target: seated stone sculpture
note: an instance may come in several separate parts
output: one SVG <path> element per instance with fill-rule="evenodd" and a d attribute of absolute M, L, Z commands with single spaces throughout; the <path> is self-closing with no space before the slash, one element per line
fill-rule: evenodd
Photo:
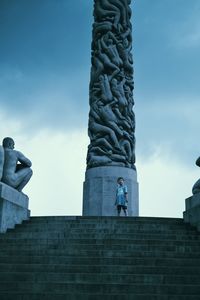
<path fill-rule="evenodd" d="M 192 189 L 193 196 L 194 195 L 198 193 L 200 193 L 200 178 L 194 185 Z M 200 156 L 196 161 L 196 165 L 200 167 Z"/>
<path fill-rule="evenodd" d="M 200 156 L 196 161 L 196 165 L 200 167 Z"/>
<path fill-rule="evenodd" d="M 30 160 L 24 156 L 21 152 L 14 150 L 14 148 L 15 144 L 13 139 L 9 137 L 5 137 L 3 141 L 4 157 L 3 168 L 3 172 L 1 181 L 6 184 L 16 189 L 21 192 L 30 179 L 33 173 L 31 167 L 32 164 Z"/>

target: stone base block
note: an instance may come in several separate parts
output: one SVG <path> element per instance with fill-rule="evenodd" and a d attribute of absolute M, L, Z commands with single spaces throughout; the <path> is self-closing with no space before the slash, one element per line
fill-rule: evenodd
<path fill-rule="evenodd" d="M 85 180 L 83 188 L 83 216 L 116 216 L 117 212 L 115 204 L 115 199 L 117 183 L 117 177 L 123 177 L 128 188 L 128 212 L 129 216 L 139 216 L 139 202 L 137 176 L 137 174 L 135 170 L 123 167 L 111 166 L 107 166 L 105 167 L 99 167 L 88 169 L 85 174 Z M 121 214 L 123 215 L 123 211 Z"/>
<path fill-rule="evenodd" d="M 1 233 L 6 232 L 6 230 L 10 228 L 14 228 L 16 224 L 20 224 L 24 220 L 28 220 L 30 216 L 30 212 L 28 209 L 28 204 L 29 200 L 27 196 L 24 194 L 12 188 L 5 184 L 0 182 L 0 231 Z"/>
<path fill-rule="evenodd" d="M 2 146 L 0 144 L 0 180 L 1 182 L 3 172 L 4 158 L 4 150 Z"/>
<path fill-rule="evenodd" d="M 185 200 L 186 209 L 183 213 L 183 217 L 185 222 L 197 227 L 199 231 L 200 229 L 200 193 L 199 193 L 190 197 Z"/>

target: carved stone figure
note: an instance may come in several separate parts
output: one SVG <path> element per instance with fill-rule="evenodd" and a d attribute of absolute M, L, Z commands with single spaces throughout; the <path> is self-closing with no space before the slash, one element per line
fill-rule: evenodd
<path fill-rule="evenodd" d="M 104 51 L 107 55 L 111 61 L 113 63 L 118 67 L 122 66 L 123 64 L 123 63 L 119 55 L 116 45 L 114 44 L 114 40 L 116 40 L 113 34 L 109 31 L 106 35 L 102 36 L 100 43 L 101 51 Z"/>
<path fill-rule="evenodd" d="M 116 5 L 112 5 L 112 2 L 109 0 L 102 0 L 100 1 L 96 1 L 95 9 L 94 12 L 97 19 L 98 20 L 104 19 L 105 20 L 109 20 L 109 19 L 113 21 L 113 25 L 116 29 L 119 23 L 120 17 L 120 12 L 117 6 Z"/>
<path fill-rule="evenodd" d="M 2 168 L 3 169 L 1 181 L 6 184 L 14 188 L 19 191 L 21 191 L 31 178 L 33 171 L 32 173 L 31 166 L 32 164 L 30 160 L 24 156 L 21 152 L 14 150 L 14 148 L 15 144 L 13 139 L 9 137 L 5 137 L 3 141 L 3 152 L 1 147 L 0 159 Z"/>
<path fill-rule="evenodd" d="M 113 100 L 113 95 L 111 91 L 110 84 L 108 77 L 105 73 L 104 75 L 100 75 L 99 77 L 99 81 L 101 90 L 101 100 L 105 102 L 106 105 L 108 102 L 112 102 Z"/>
<path fill-rule="evenodd" d="M 134 104 L 133 95 L 133 61 L 131 52 L 132 48 L 132 26 L 130 20 L 131 15 L 130 0 L 94 0 L 94 19 L 93 30 L 92 53 L 92 62 L 90 86 L 90 110 L 89 117 L 88 132 L 90 139 L 90 144 L 88 148 L 87 161 L 87 168 L 102 166 L 120 166 L 135 169 L 135 138 L 134 134 L 135 130 L 135 116 L 132 109 Z"/>
<path fill-rule="evenodd" d="M 200 193 L 200 178 L 194 185 L 192 189 L 192 191 L 193 195 L 199 193 Z M 200 156 L 196 161 L 196 165 L 200 167 Z"/>

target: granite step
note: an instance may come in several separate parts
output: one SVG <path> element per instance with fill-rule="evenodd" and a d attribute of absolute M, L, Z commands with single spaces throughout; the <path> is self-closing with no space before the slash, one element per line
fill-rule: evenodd
<path fill-rule="evenodd" d="M 129 294 L 125 293 L 117 294 L 110 293 L 106 294 L 105 293 L 92 295 L 88 293 L 86 293 L 82 294 L 77 292 L 76 294 L 68 292 L 69 293 L 34 293 L 34 294 L 30 292 L 22 293 L 13 292 L 1 293 L 0 291 L 0 299 L 3 300 L 59 300 L 103 300 L 101 299 L 108 300 L 199 300 L 199 295 L 186 295 L 188 294 L 182 295 L 183 294 L 177 295 L 166 295 L 168 294 L 162 295 L 152 294 L 144 295 L 143 293 L 139 294 Z"/>
<path fill-rule="evenodd" d="M 0 254 L 0 258 L 6 256 L 12 256 L 16 255 L 16 257 L 21 256 L 33 256 L 31 255 L 43 256 L 47 255 L 54 256 L 61 255 L 59 256 L 64 256 L 97 257 L 131 257 L 135 256 L 139 254 L 143 256 L 143 253 L 149 253 L 149 256 L 153 254 L 156 256 L 164 257 L 164 255 L 168 256 L 181 257 L 189 257 L 192 255 L 196 257 L 200 258 L 200 246 L 187 246 L 183 244 L 179 246 L 173 245 L 161 245 L 157 244 L 153 245 L 144 245 L 140 244 L 136 245 L 133 244 L 129 250 L 113 249 L 94 249 L 92 250 L 87 248 L 73 247 L 67 247 L 62 249 L 58 246 L 53 249 L 46 248 L 37 250 L 38 249 L 26 250 L 20 250 L 20 253 L 16 254 L 17 249 L 1 249 Z"/>
<path fill-rule="evenodd" d="M 91 256 L 92 259 L 115 259 L 113 258 L 119 259 L 123 257 L 128 259 L 135 258 L 146 258 L 153 259 L 151 258 L 162 259 L 168 259 L 173 258 L 177 260 L 184 259 L 190 259 L 191 257 L 196 260 L 200 258 L 200 254 L 199 252 L 193 253 L 192 252 L 188 253 L 176 253 L 168 251 L 169 252 L 163 251 L 157 251 L 159 252 L 151 251 L 138 251 L 140 250 L 129 253 L 125 253 L 123 256 L 122 253 L 114 253 L 110 251 L 105 252 L 98 255 Z M 12 263 L 16 263 L 18 261 L 22 262 L 20 263 L 26 262 L 30 262 L 31 258 L 31 257 L 36 257 L 36 262 L 40 263 L 39 259 L 44 260 L 48 263 L 53 261 L 53 257 L 55 257 L 56 263 L 58 254 L 60 258 L 58 262 L 59 264 L 61 259 L 63 259 L 63 261 L 70 260 L 73 262 L 76 259 L 80 261 L 83 259 L 87 258 L 89 254 L 93 254 L 94 253 L 85 252 L 81 252 L 77 255 L 76 253 L 70 252 L 70 253 L 67 251 L 63 253 L 56 252 L 50 253 L 47 251 L 43 253 L 35 252 L 37 253 L 31 252 L 33 253 L 24 254 L 24 258 L 19 255 L 15 258 L 17 259 L 11 258 Z M 7 253 L 4 255 L 0 255 L 0 262 L 6 261 L 10 260 L 7 258 L 13 254 Z M 46 257 L 46 256 L 50 257 L 50 258 L 49 262 Z"/>
<path fill-rule="evenodd" d="M 59 222 L 57 221 L 53 222 L 33 222 L 31 219 L 29 222 L 25 221 L 21 224 L 16 225 L 16 229 L 19 230 L 20 228 L 37 230 L 49 229 L 60 228 L 58 229 L 66 228 L 66 229 L 70 228 L 81 229 L 79 228 L 92 229 L 99 229 L 103 228 L 107 229 L 126 228 L 134 230 L 134 229 L 139 230 L 144 229 L 148 231 L 149 230 L 166 230 L 164 229 L 171 230 L 184 230 L 186 229 L 190 231 L 195 231 L 195 228 L 192 227 L 187 224 L 183 223 L 183 221 L 177 223 L 169 222 L 166 223 L 162 222 L 163 223 L 155 222 L 157 223 L 151 222 L 146 222 L 144 223 L 132 220 L 131 222 L 100 222 L 102 221 L 89 223 L 87 222 L 80 222 L 72 221 L 74 222 L 69 221 Z"/>
<path fill-rule="evenodd" d="M 142 252 L 155 252 L 156 254 L 166 252 L 175 252 L 178 254 L 199 254 L 199 246 L 189 244 L 185 242 L 180 242 L 174 245 L 172 240 L 170 244 L 166 246 L 162 244 L 161 245 L 156 241 L 149 243 L 145 243 L 144 241 L 139 244 L 137 240 L 131 244 L 121 243 L 112 243 L 112 240 L 107 243 L 102 243 L 102 240 L 97 243 L 87 244 L 87 242 L 78 244 L 71 240 L 62 242 L 55 240 L 55 243 L 49 243 L 45 244 L 41 243 L 33 244 L 35 243 L 28 243 L 24 244 L 20 243 L 11 243 L 7 244 L 6 242 L 1 244 L 1 248 L 0 255 L 8 253 L 12 255 L 20 252 L 20 254 L 27 254 L 31 253 L 38 254 L 36 253 L 45 254 L 47 251 L 49 254 L 53 253 L 58 254 L 58 252 L 66 254 L 67 252 L 76 254 L 79 250 L 87 252 L 93 251 L 97 255 L 101 254 L 105 251 L 114 253 L 112 254 L 129 252 L 135 254 L 142 250 Z"/>
<path fill-rule="evenodd" d="M 0 283 L 7 282 L 5 283 L 11 282 L 12 286 L 12 282 L 35 283 L 45 282 L 46 283 L 50 282 L 57 283 L 79 283 L 77 284 L 89 283 L 93 284 L 94 283 L 99 284 L 97 283 L 107 284 L 108 282 L 112 282 L 112 284 L 122 284 L 126 281 L 126 284 L 150 284 L 154 285 L 171 284 L 181 284 L 183 285 L 200 284 L 200 276 L 196 275 L 177 275 L 145 274 L 126 274 L 118 272 L 117 274 L 113 273 L 88 273 L 71 273 L 39 272 L 33 272 L 6 272 L 4 273 L 0 272 Z"/>
<path fill-rule="evenodd" d="M 64 222 L 68 221 L 73 222 L 89 222 L 93 223 L 104 222 L 110 223 L 115 222 L 117 223 L 122 222 L 130 223 L 131 222 L 137 222 L 146 223 L 144 222 L 151 223 L 163 223 L 165 224 L 169 222 L 170 223 L 184 223 L 183 218 L 160 217 L 126 217 L 120 216 L 122 217 L 114 216 L 35 216 L 30 218 L 31 223 L 32 222 L 40 223 L 48 222 L 52 223 L 53 222 Z"/>
<path fill-rule="evenodd" d="M 19 238 L 23 235 L 25 237 L 32 235 L 46 235 L 44 234 L 50 235 L 59 234 L 64 235 L 62 234 L 68 235 L 68 234 L 77 236 L 81 234 L 85 236 L 88 235 L 93 237 L 94 234 L 106 235 L 110 235 L 114 236 L 119 235 L 123 235 L 123 234 L 132 236 L 135 235 L 144 235 L 145 238 L 149 235 L 162 236 L 174 235 L 173 236 L 179 235 L 190 236 L 196 236 L 199 240 L 200 238 L 198 232 L 195 230 L 186 230 L 182 228 L 183 229 L 177 230 L 156 230 L 133 230 L 120 228 L 110 229 L 104 229 L 100 228 L 94 229 L 66 229 L 62 228 L 58 230 L 55 227 L 54 230 L 43 229 L 39 230 L 23 230 L 23 228 L 19 230 L 15 228 L 15 232 L 13 232 L 13 229 L 8 231 L 8 232 L 1 234 L 0 235 L 0 240 L 4 239 L 5 238 Z"/>
<path fill-rule="evenodd" d="M 191 256 L 181 257 L 178 255 L 174 257 L 173 253 L 168 258 L 166 253 L 164 257 L 160 256 L 156 257 L 153 251 L 152 253 L 146 252 L 147 256 L 141 252 L 140 253 L 141 256 L 123 257 L 122 256 L 118 257 L 117 256 L 103 257 L 71 256 L 53 256 L 47 255 L 39 256 L 35 255 L 23 256 L 18 255 L 12 256 L 8 255 L 0 256 L 0 263 L 14 263 L 12 264 L 18 263 L 33 264 L 31 263 L 37 264 L 41 264 L 42 261 L 45 264 L 51 264 L 51 263 L 55 264 L 78 265 L 99 265 L 103 264 L 114 265 L 133 265 L 137 266 L 141 265 L 152 266 L 171 266 L 175 265 L 180 267 L 181 266 L 200 266 L 200 257 L 194 258 Z"/>
<path fill-rule="evenodd" d="M 174 251 L 184 253 L 198 252 L 200 245 L 194 241 L 189 242 L 184 240 L 182 241 L 170 240 L 166 242 L 162 240 L 123 240 L 108 240 L 110 241 L 100 239 L 92 240 L 93 239 L 87 240 L 66 239 L 64 240 L 52 239 L 54 240 L 36 240 L 37 244 L 29 240 L 23 243 L 19 241 L 13 242 L 12 243 L 8 242 L 0 243 L 1 251 L 0 253 L 4 251 L 11 251 L 18 252 L 25 251 L 34 252 L 48 250 L 52 251 L 53 250 L 62 252 L 67 250 L 71 251 L 75 249 L 79 249 L 88 251 L 93 250 L 98 251 L 116 251 L 114 252 L 128 251 L 132 252 L 137 250 L 139 247 L 143 247 L 152 252 L 152 246 L 156 251 L 160 250 L 161 251 L 164 246 L 164 251 Z"/>
<path fill-rule="evenodd" d="M 42 272 L 52 272 L 61 274 L 64 273 L 80 273 L 78 274 L 87 273 L 97 273 L 101 274 L 102 273 L 127 274 L 134 275 L 151 274 L 156 275 L 154 274 L 165 275 L 181 275 L 181 276 L 185 275 L 187 276 L 191 275 L 200 276 L 200 267 L 196 266 L 185 266 L 185 265 L 177 267 L 178 266 L 156 266 L 150 265 L 152 266 L 140 265 L 106 265 L 101 264 L 97 265 L 93 264 L 89 265 L 84 265 L 54 264 L 46 264 L 42 263 L 38 264 L 28 263 L 29 264 L 23 263 L 24 264 L 18 263 L 13 264 L 11 263 L 4 263 L 6 262 L 0 264 L 0 273 L 7 272 L 11 273 L 12 272 L 30 272 L 35 273 Z"/>
<path fill-rule="evenodd" d="M 190 226 L 184 222 L 183 218 L 177 219 L 169 218 L 148 218 L 138 217 L 140 218 L 134 217 L 102 217 L 98 219 L 91 217 L 87 219 L 77 219 L 71 220 L 67 218 L 57 217 L 46 217 L 42 218 L 36 217 L 31 217 L 29 221 L 24 221 L 22 224 L 32 226 L 40 226 L 41 224 L 44 226 L 53 225 L 58 226 L 67 225 L 74 226 L 91 227 L 106 226 L 104 227 L 113 226 L 145 226 L 149 225 L 155 227 L 156 225 L 161 226 L 170 227 L 178 227 L 183 226 L 189 228 Z"/>
<path fill-rule="evenodd" d="M 100 226 L 102 225 L 96 226 L 81 226 L 81 224 L 78 226 L 73 226 L 69 224 L 50 225 L 47 224 L 41 228 L 40 226 L 36 226 L 34 225 L 30 226 L 27 224 L 20 224 L 15 229 L 15 234 L 21 233 L 34 232 L 38 233 L 39 232 L 56 232 L 54 231 L 69 232 L 76 233 L 80 231 L 85 233 L 90 232 L 92 233 L 96 231 L 104 233 L 110 233 L 108 232 L 118 233 L 122 232 L 131 233 L 137 233 L 139 232 L 148 234 L 149 233 L 156 233 L 161 234 L 165 233 L 176 234 L 196 234 L 196 229 L 191 227 L 187 228 L 189 227 L 183 225 L 169 226 L 158 226 L 145 225 L 141 226 L 141 225 L 134 224 L 130 226 Z M 12 229 L 9 229 L 6 234 L 12 235 L 13 233 Z"/>
<path fill-rule="evenodd" d="M 47 235 L 45 238 L 45 235 L 31 235 L 23 238 L 23 235 L 14 237 L 9 236 L 5 238 L 0 239 L 0 245 L 19 244 L 24 245 L 29 244 L 27 245 L 36 244 L 49 244 L 47 245 L 56 244 L 66 245 L 73 244 L 85 244 L 110 245 L 108 244 L 114 245 L 118 244 L 119 245 L 144 245 L 155 246 L 153 245 L 162 246 L 183 246 L 187 248 L 187 246 L 192 247 L 197 247 L 197 250 L 200 245 L 199 240 L 193 239 L 195 240 L 188 240 L 182 239 L 178 240 L 169 238 L 169 239 L 162 238 L 162 236 L 151 236 L 147 235 L 142 238 L 140 236 L 130 235 L 121 235 L 101 234 L 97 234 L 90 236 L 85 236 L 80 234 L 74 235 L 68 235 L 66 236 L 58 232 L 55 236 L 51 235 L 51 236 Z"/>
<path fill-rule="evenodd" d="M 0 247 L 12 245 L 18 245 L 16 246 L 25 245 L 42 245 L 60 244 L 66 246 L 70 244 L 91 244 L 96 245 L 94 244 L 111 245 L 120 245 L 125 246 L 123 245 L 142 244 L 160 244 L 165 245 L 175 243 L 172 245 L 187 245 L 196 246 L 200 245 L 200 241 L 198 237 L 194 236 L 186 236 L 176 235 L 178 236 L 170 235 L 139 235 L 141 234 L 133 235 L 135 234 L 129 235 L 105 235 L 101 235 L 97 233 L 97 234 L 91 236 L 77 235 L 54 234 L 54 238 L 52 235 L 41 235 L 38 237 L 34 235 L 27 236 L 13 237 L 8 236 L 0 239 Z"/>
<path fill-rule="evenodd" d="M 34 295 L 34 292 L 39 293 L 46 293 L 44 292 L 53 293 L 64 293 L 68 292 L 75 293 L 77 292 L 82 294 L 90 292 L 91 296 L 92 295 L 103 293 L 107 294 L 108 293 L 118 294 L 118 295 L 127 293 L 138 294 L 158 294 L 178 295 L 182 294 L 193 295 L 200 295 L 200 285 L 190 284 L 189 285 L 183 284 L 159 284 L 161 285 L 153 284 L 117 284 L 109 282 L 110 283 L 94 283 L 88 282 L 80 283 L 50 282 L 25 282 L 16 281 L 14 282 L 0 282 L 0 288 L 1 292 L 19 292 L 31 291 Z"/>

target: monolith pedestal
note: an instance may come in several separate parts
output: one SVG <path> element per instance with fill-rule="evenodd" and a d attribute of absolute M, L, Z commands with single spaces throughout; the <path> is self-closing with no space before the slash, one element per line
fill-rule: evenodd
<path fill-rule="evenodd" d="M 139 212 L 138 201 L 138 191 L 137 174 L 135 170 L 122 167 L 113 166 L 109 167 L 108 166 L 104 167 L 100 167 L 92 168 L 86 171 L 85 177 L 84 188 L 83 215 L 94 216 L 116 216 L 117 214 L 115 203 L 116 184 L 119 173 L 125 180 L 126 184 L 128 188 L 128 212 L 129 216 L 138 216 Z"/>

